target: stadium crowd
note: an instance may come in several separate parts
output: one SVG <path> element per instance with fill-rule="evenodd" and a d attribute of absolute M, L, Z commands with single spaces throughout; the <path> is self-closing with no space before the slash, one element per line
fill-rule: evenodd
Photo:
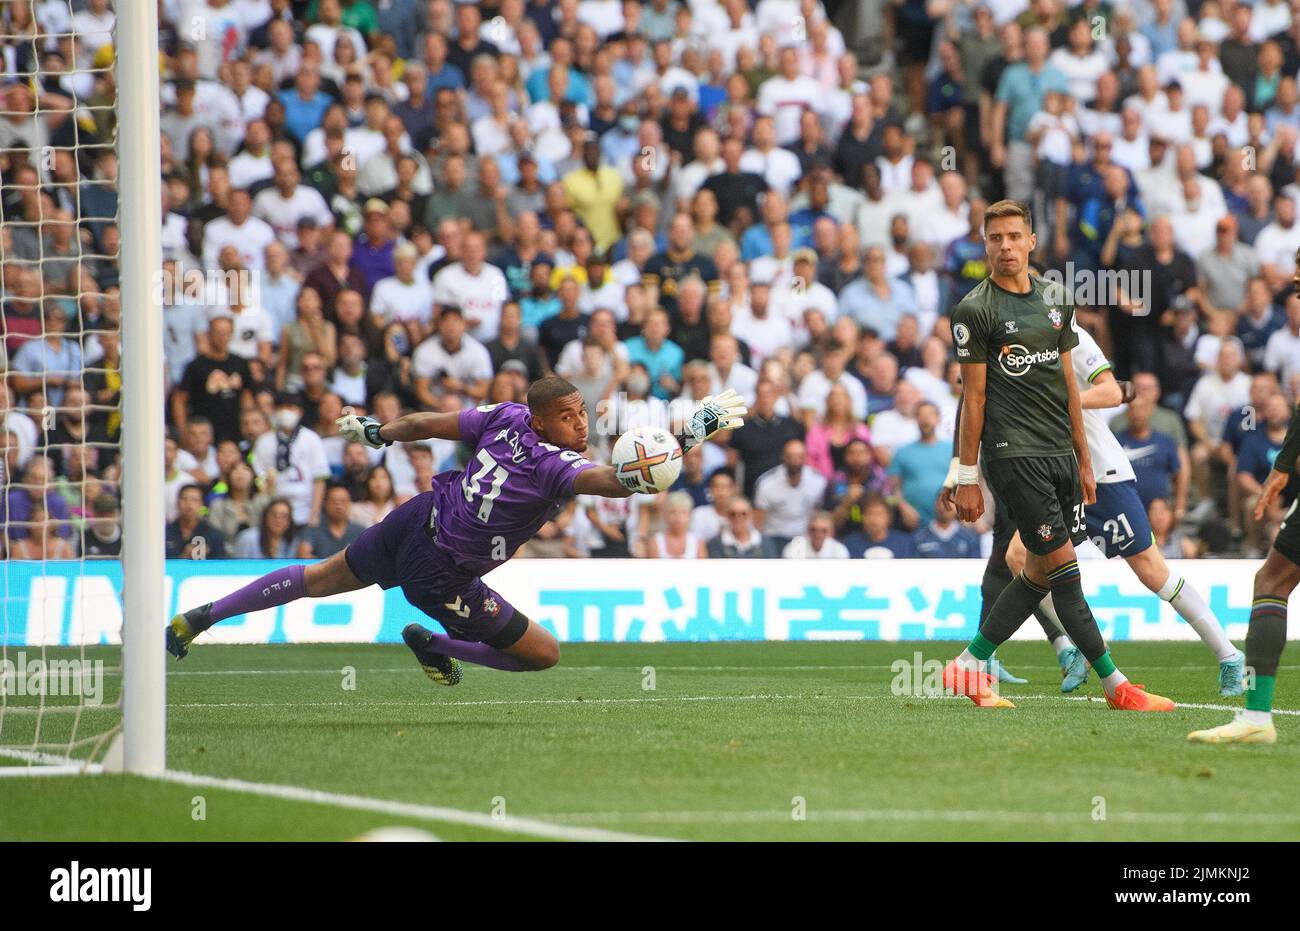
<path fill-rule="evenodd" d="M 166 347 L 168 555 L 178 557 L 325 557 L 462 461 L 456 444 L 439 441 L 374 450 L 341 441 L 335 421 L 347 406 L 388 421 L 404 411 L 521 400 L 530 380 L 556 372 L 584 393 L 597 457 L 630 425 L 678 420 L 701 397 L 734 387 L 752 408 L 742 430 L 688 458 L 678 486 L 657 498 L 576 499 L 524 549 L 527 556 L 790 557 L 980 556 L 984 539 L 939 504 L 960 388 L 946 314 L 987 272 L 980 230 L 985 205 L 1008 196 L 1034 205 L 1038 266 L 1075 285 L 1076 314 L 1137 393 L 1111 424 L 1131 457 L 1161 550 L 1172 556 L 1261 554 L 1283 513 L 1249 517 L 1300 390 L 1300 299 L 1290 294 L 1300 236 L 1300 0 L 1087 0 L 495 0 L 160 0 L 164 269 L 157 307 L 122 308 L 119 298 L 112 10 L 109 0 L 12 0 L 0 12 L 0 260 L 4 557 L 41 559 L 117 555 L 122 313 L 161 313 Z"/>

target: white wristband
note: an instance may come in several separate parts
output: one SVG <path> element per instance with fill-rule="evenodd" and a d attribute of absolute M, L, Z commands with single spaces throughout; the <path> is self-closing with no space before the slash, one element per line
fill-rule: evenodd
<path fill-rule="evenodd" d="M 958 485 L 978 485 L 980 478 L 979 469 L 978 465 L 973 465 L 959 464 L 958 469 Z"/>

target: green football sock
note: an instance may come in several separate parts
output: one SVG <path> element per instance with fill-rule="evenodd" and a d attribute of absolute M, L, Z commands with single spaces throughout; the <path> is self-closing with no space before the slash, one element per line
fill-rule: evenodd
<path fill-rule="evenodd" d="M 1246 697 L 1245 708 L 1250 711 L 1271 712 L 1273 703 L 1276 677 L 1272 675 L 1255 675 L 1252 687 L 1246 691 Z"/>

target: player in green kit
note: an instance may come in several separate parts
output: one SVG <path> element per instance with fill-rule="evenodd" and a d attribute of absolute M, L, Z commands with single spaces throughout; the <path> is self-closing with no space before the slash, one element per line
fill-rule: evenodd
<path fill-rule="evenodd" d="M 1188 740 L 1201 743 L 1276 743 L 1276 731 L 1272 721 L 1272 710 L 1277 671 L 1287 637 L 1288 599 L 1300 580 L 1300 518 L 1297 514 L 1298 497 L 1287 512 L 1264 563 L 1254 576 L 1253 597 L 1246 641 L 1246 708 L 1227 724 L 1188 734 Z M 1256 505 L 1255 516 L 1259 521 L 1271 503 L 1284 489 L 1295 473 L 1300 452 L 1300 408 L 1293 412 L 1287 433 Z M 1300 250 L 1296 251 L 1297 270 L 1293 282 L 1294 290 L 1300 294 Z"/>
<path fill-rule="evenodd" d="M 1029 255 L 1036 246 L 1028 206 L 1016 201 L 1001 201 L 986 208 L 984 227 L 986 254 L 992 273 L 960 302 L 951 315 L 952 333 L 964 387 L 959 429 L 960 457 L 956 503 L 959 517 L 968 523 L 978 520 L 984 510 L 978 462 L 1028 550 L 1023 571 L 998 596 L 969 646 L 942 672 L 945 688 L 984 707 L 1014 707 L 998 694 L 985 664 L 996 649 L 1016 631 L 1049 592 L 1067 634 L 1101 678 L 1108 705 L 1117 710 L 1170 711 L 1175 703 L 1131 682 L 1115 667 L 1084 597 L 1074 547 L 1086 537 L 1084 506 L 1095 501 L 1095 484 L 1069 352 L 1079 343 L 1073 309 L 1056 283 L 1029 275 Z"/>

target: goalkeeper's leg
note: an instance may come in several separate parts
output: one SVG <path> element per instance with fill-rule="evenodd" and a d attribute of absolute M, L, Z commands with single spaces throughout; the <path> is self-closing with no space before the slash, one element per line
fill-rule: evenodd
<path fill-rule="evenodd" d="M 317 563 L 306 565 L 296 564 L 275 569 L 217 601 L 191 609 L 175 616 L 167 628 L 166 644 L 168 651 L 179 659 L 186 655 L 194 638 L 215 624 L 230 617 L 279 606 L 304 597 L 323 597 L 358 590 L 369 584 L 358 579 L 347 562 L 345 550 Z"/>

